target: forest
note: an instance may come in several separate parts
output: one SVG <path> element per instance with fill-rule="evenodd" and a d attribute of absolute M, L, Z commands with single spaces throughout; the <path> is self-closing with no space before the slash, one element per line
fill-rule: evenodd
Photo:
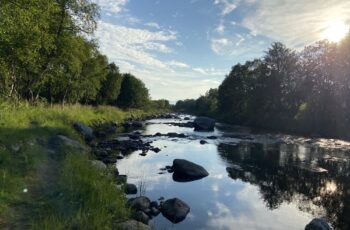
<path fill-rule="evenodd" d="M 100 9 L 98 5 L 88 0 L 79 1 L 75 0 L 39 0 L 35 1 L 27 0 L 5 0 L 0 2 L 0 97 L 18 100 L 24 100 L 34 103 L 39 101 L 51 103 L 72 104 L 76 103 L 98 105 L 113 105 L 123 108 L 169 108 L 169 102 L 165 100 L 151 101 L 148 90 L 142 81 L 129 73 L 123 75 L 115 63 L 109 63 L 108 57 L 99 51 L 98 42 L 92 38 L 97 26 L 97 21 L 100 15 Z"/>
<path fill-rule="evenodd" d="M 218 89 L 211 89 L 204 95 L 195 100 L 191 99 L 178 101 L 175 106 L 176 111 L 188 112 L 193 114 L 213 117 L 228 123 L 282 131 L 286 131 L 317 136 L 345 138 L 350 139 L 349 131 L 350 125 L 349 117 L 350 105 L 350 33 L 339 43 L 333 43 L 326 40 L 307 46 L 301 50 L 293 50 L 278 42 L 273 43 L 262 58 L 248 61 L 243 64 L 235 64 Z"/>

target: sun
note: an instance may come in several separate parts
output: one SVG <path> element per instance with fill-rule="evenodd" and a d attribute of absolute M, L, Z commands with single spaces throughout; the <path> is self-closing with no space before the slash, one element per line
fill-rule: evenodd
<path fill-rule="evenodd" d="M 339 20 L 334 20 L 327 24 L 326 28 L 322 34 L 322 38 L 325 39 L 326 39 L 332 42 L 338 42 L 344 38 L 349 31 L 349 26 L 344 23 L 343 21 Z"/>

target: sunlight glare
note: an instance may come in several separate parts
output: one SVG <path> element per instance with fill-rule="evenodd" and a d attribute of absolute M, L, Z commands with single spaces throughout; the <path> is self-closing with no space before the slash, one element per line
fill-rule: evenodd
<path fill-rule="evenodd" d="M 344 23 L 343 21 L 339 20 L 334 20 L 327 25 L 322 35 L 323 39 L 326 39 L 332 42 L 338 42 L 344 38 L 349 31 L 349 26 Z"/>

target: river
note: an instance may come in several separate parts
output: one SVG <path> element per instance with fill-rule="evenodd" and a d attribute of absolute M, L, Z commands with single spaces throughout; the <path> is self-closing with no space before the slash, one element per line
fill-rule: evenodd
<path fill-rule="evenodd" d="M 128 155 L 123 159 L 118 161 L 117 166 L 120 173 L 128 175 L 128 183 L 137 184 L 139 193 L 135 196 L 144 195 L 153 200 L 157 200 L 161 197 L 168 199 L 176 197 L 187 203 L 191 209 L 185 220 L 177 224 L 173 224 L 160 214 L 149 222 L 156 229 L 249 229 L 253 230 L 272 229 L 303 229 L 314 217 L 324 217 L 336 229 L 350 229 L 350 165 L 349 142 L 330 139 L 311 139 L 281 134 L 271 134 L 251 131 L 247 128 L 221 125 L 217 125 L 214 132 L 195 132 L 192 128 L 180 127 L 165 123 L 176 122 L 181 123 L 186 122 L 181 115 L 181 119 L 161 119 L 149 120 L 141 131 L 143 135 L 174 132 L 187 134 L 188 138 L 171 138 L 163 136 L 156 138 L 148 138 L 154 145 L 162 150 L 157 153 L 149 151 L 146 156 L 140 156 L 137 151 Z M 209 172 L 209 176 L 202 179 L 190 182 L 177 182 L 173 180 L 171 173 L 159 169 L 171 164 L 175 158 L 188 160 L 202 166 Z M 207 136 L 216 136 L 218 139 L 208 139 Z M 201 144 L 199 140 L 206 140 L 208 144 Z M 231 172 L 227 172 L 227 167 L 234 168 Z"/>

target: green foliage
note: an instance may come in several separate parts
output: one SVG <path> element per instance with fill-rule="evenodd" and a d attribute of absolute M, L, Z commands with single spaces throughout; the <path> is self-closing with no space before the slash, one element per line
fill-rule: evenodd
<path fill-rule="evenodd" d="M 123 108 L 140 108 L 147 107 L 147 106 L 149 102 L 149 93 L 143 82 L 134 76 L 130 74 L 124 74 L 123 79 L 121 86 L 120 93 L 117 100 L 117 105 Z"/>
<path fill-rule="evenodd" d="M 120 93 L 120 90 L 123 77 L 121 73 L 120 74 L 119 69 L 114 63 L 110 63 L 108 67 L 108 74 L 106 78 L 102 83 L 102 86 L 99 92 L 99 94 L 97 98 L 97 103 L 99 104 L 103 104 L 116 105 L 117 103 L 117 99 Z"/>
<path fill-rule="evenodd" d="M 142 82 L 134 77 L 127 77 L 119 101 L 118 99 L 121 89 L 122 77 L 117 66 L 113 63 L 109 64 L 106 56 L 102 55 L 99 51 L 96 42 L 87 38 L 95 31 L 99 14 L 99 7 L 91 0 L 39 0 L 35 1 L 25 0 L 14 1 L 10 0 L 0 1 L 0 96 L 19 99 L 24 99 L 34 102 L 42 99 L 54 103 L 63 103 L 106 104 L 113 105 L 120 104 L 124 108 L 132 107 L 139 108 L 147 105 L 149 99 L 148 91 Z"/>
<path fill-rule="evenodd" d="M 78 140 L 82 138 L 73 130 L 72 125 L 73 121 L 81 121 L 90 125 L 97 121 L 113 121 L 118 122 L 131 117 L 140 117 L 146 115 L 144 111 L 136 110 L 123 111 L 112 106 L 100 106 L 96 107 L 79 105 L 59 106 L 52 106 L 42 103 L 38 103 L 34 106 L 25 101 L 16 103 L 0 100 L 0 225 L 0 229 L 26 229 L 30 228 L 39 229 L 52 229 L 53 226 L 64 229 L 71 228 L 74 224 L 92 226 L 95 230 L 97 225 L 109 227 L 114 218 L 123 218 L 128 212 L 123 208 L 124 201 L 119 192 L 107 177 L 98 173 L 89 164 L 89 155 L 81 155 L 69 149 L 64 149 L 61 154 L 68 157 L 62 157 L 57 160 L 57 168 L 55 178 L 51 178 L 51 173 L 43 173 L 42 169 L 48 168 L 49 158 L 47 143 L 50 137 L 59 134 L 66 135 Z M 54 186 L 49 193 L 43 193 L 35 187 L 44 182 L 43 176 L 48 176 L 47 180 L 52 182 Z M 70 208 L 69 204 L 76 203 L 79 196 L 84 198 L 78 206 L 73 208 L 70 216 L 65 215 Z M 21 146 L 18 153 L 13 150 L 15 146 Z M 29 189 L 26 194 L 23 189 Z M 28 227 L 30 220 L 32 225 Z M 57 197 L 60 192 L 61 196 Z"/>
<path fill-rule="evenodd" d="M 174 107 L 176 111 L 192 113 L 198 115 L 213 116 L 229 123 L 296 132 L 326 136 L 349 138 L 350 121 L 348 117 L 350 110 L 350 81 L 348 77 L 350 73 L 350 33 L 339 44 L 322 41 L 304 48 L 301 52 L 297 53 L 280 43 L 273 43 L 263 58 L 235 65 L 219 87 L 217 92 L 210 92 L 196 100 L 178 101 Z"/>
<path fill-rule="evenodd" d="M 161 99 L 159 100 L 153 100 L 149 102 L 149 107 L 153 110 L 158 111 L 162 111 L 167 112 L 171 110 L 171 108 L 170 104 L 168 100 Z"/>
<path fill-rule="evenodd" d="M 85 155 L 75 152 L 65 151 L 67 156 L 62 164 L 62 168 L 61 173 L 58 177 L 57 187 L 51 195 L 60 194 L 56 199 L 51 199 L 44 206 L 39 208 L 38 219 L 33 218 L 32 224 L 34 229 L 52 229 L 53 225 L 56 229 L 70 229 L 74 228 L 81 229 L 113 229 L 113 223 L 127 218 L 129 214 L 126 205 L 123 191 L 116 189 L 113 181 L 106 176 L 107 171 L 104 173 L 93 167 L 91 167 L 91 163 Z"/>

